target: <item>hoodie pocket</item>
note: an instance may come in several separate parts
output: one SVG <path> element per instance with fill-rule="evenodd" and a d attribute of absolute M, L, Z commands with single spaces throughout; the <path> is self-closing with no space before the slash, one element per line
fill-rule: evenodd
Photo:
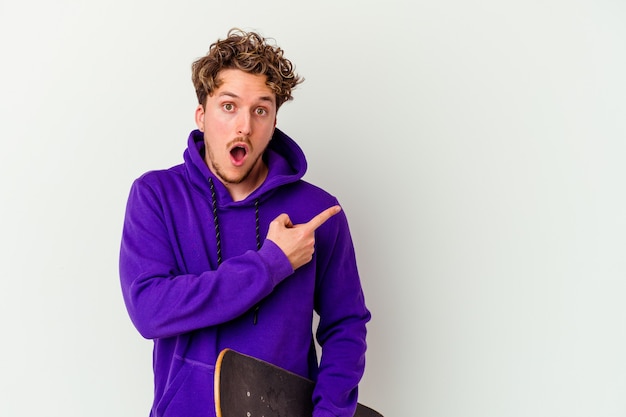
<path fill-rule="evenodd" d="M 178 372 L 164 393 L 156 407 L 156 417 L 177 417 L 181 416 L 190 417 L 204 417 L 215 416 L 214 396 L 213 392 L 214 378 L 214 366 L 186 359 L 177 358 L 177 360 L 183 363 Z"/>

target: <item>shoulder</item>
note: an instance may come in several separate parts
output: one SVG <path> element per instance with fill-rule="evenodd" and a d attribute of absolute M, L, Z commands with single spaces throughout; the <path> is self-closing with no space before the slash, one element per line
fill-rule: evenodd
<path fill-rule="evenodd" d="M 327 202 L 336 203 L 337 199 L 335 196 L 326 190 L 318 186 L 304 180 L 300 180 L 293 184 L 292 191 L 300 197 L 304 197 L 310 199 L 314 201 L 318 201 L 322 204 L 326 204 Z"/>
<path fill-rule="evenodd" d="M 179 180 L 182 175 L 184 171 L 184 164 L 180 164 L 166 169 L 160 169 L 147 171 L 136 179 L 136 182 L 140 182 L 148 184 L 156 184 L 170 181 L 174 181 Z"/>
<path fill-rule="evenodd" d="M 318 214 L 332 206 L 340 204 L 338 198 L 325 189 L 304 180 L 301 180 L 284 187 L 277 197 L 283 211 L 287 213 L 295 224 L 307 222 Z M 345 216 L 343 211 L 334 216 L 328 221 L 318 230 L 337 231 L 337 228 L 345 227 Z"/>
<path fill-rule="evenodd" d="M 182 165 L 177 165 L 167 169 L 153 170 L 145 172 L 134 181 L 133 187 L 150 188 L 157 190 L 160 189 L 180 186 L 180 183 L 185 181 L 184 166 Z"/>
<path fill-rule="evenodd" d="M 130 192 L 130 199 L 139 202 L 140 200 L 149 201 L 159 201 L 163 202 L 175 197 L 188 188 L 186 178 L 182 164 L 167 169 L 153 170 L 144 173 L 133 181 Z"/>

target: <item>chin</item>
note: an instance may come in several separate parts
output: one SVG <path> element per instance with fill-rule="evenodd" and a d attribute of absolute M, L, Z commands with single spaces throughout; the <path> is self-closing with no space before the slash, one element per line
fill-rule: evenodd
<path fill-rule="evenodd" d="M 243 173 L 218 173 L 218 175 L 223 182 L 230 184 L 239 184 L 245 181 L 249 175 L 249 169 L 247 172 Z"/>

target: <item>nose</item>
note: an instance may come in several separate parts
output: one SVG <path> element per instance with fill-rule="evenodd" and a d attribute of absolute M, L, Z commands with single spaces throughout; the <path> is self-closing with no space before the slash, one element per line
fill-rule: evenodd
<path fill-rule="evenodd" d="M 249 136 L 251 133 L 251 115 L 247 112 L 240 112 L 237 122 L 237 134 L 243 136 Z"/>

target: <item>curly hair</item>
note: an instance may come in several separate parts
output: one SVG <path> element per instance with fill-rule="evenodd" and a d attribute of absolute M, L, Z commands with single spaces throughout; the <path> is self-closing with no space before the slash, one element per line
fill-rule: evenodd
<path fill-rule="evenodd" d="M 276 94 L 276 104 L 278 109 L 284 102 L 292 99 L 292 90 L 305 79 L 295 74 L 293 64 L 283 56 L 283 50 L 278 46 L 269 44 L 268 40 L 254 32 L 245 32 L 236 28 L 230 29 L 226 39 L 219 40 L 211 45 L 208 54 L 192 63 L 192 79 L 198 100 L 200 105 L 205 106 L 207 96 L 211 96 L 221 83 L 218 74 L 223 69 L 239 69 L 249 73 L 266 75 L 268 87 Z"/>

